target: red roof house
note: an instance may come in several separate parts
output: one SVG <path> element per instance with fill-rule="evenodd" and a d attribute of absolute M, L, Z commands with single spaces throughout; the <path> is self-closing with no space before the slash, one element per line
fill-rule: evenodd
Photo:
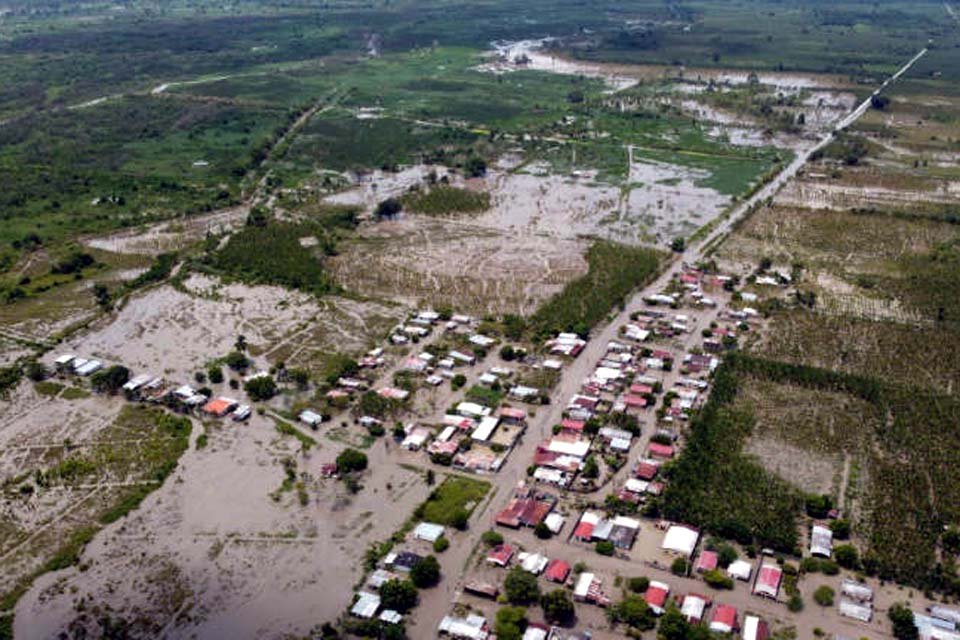
<path fill-rule="evenodd" d="M 737 609 L 729 605 L 720 604 L 714 609 L 709 626 L 710 630 L 722 633 L 731 633 L 737 630 Z"/>
<path fill-rule="evenodd" d="M 582 421 L 569 419 L 563 419 L 560 424 L 562 429 L 574 431 L 579 432 L 583 431 L 586 422 Z"/>
<path fill-rule="evenodd" d="M 571 567 L 567 562 L 557 559 L 553 559 L 547 566 L 545 570 L 545 576 L 548 581 L 559 583 L 565 583 L 571 571 Z"/>
<path fill-rule="evenodd" d="M 704 550 L 700 555 L 697 561 L 695 569 L 698 572 L 704 572 L 711 571 L 717 568 L 718 564 L 718 554 L 714 551 Z"/>
<path fill-rule="evenodd" d="M 502 567 L 506 567 L 510 562 L 514 553 L 513 547 L 503 544 L 495 547 L 489 552 L 486 559 L 490 563 Z"/>
<path fill-rule="evenodd" d="M 650 455 L 661 458 L 673 458 L 675 451 L 673 446 L 661 444 L 656 442 L 651 442 L 648 446 L 648 450 Z"/>
<path fill-rule="evenodd" d="M 669 595 L 669 586 L 660 582 L 652 581 L 644 595 L 644 598 L 650 608 L 658 615 L 664 614 L 667 599 Z"/>
<path fill-rule="evenodd" d="M 634 474 L 637 478 L 649 481 L 656 477 L 659 469 L 659 465 L 652 461 L 640 461 L 635 469 Z"/>

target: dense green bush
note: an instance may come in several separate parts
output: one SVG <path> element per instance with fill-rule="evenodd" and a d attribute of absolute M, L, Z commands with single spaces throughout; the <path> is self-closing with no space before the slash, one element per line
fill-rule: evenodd
<path fill-rule="evenodd" d="M 647 282 L 655 273 L 659 264 L 660 256 L 655 250 L 629 246 L 607 241 L 597 241 L 587 252 L 588 274 L 567 284 L 561 292 L 542 305 L 530 319 L 530 324 L 539 339 L 546 339 L 563 330 L 585 335 L 616 306 L 624 303 L 629 293 Z"/>

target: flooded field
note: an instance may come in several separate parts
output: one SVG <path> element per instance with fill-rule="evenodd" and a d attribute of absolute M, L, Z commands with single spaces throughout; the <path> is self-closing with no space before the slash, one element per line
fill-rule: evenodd
<path fill-rule="evenodd" d="M 135 297 L 114 317 L 101 321 L 88 332 L 70 340 L 61 349 L 124 364 L 133 370 L 188 380 L 208 363 L 229 353 L 238 336 L 244 335 L 256 353 L 276 354 L 283 353 L 289 366 L 309 366 L 320 364 L 331 351 L 358 352 L 367 348 L 380 338 L 399 317 L 401 312 L 393 307 L 338 298 L 329 298 L 319 302 L 315 298 L 276 287 L 253 287 L 237 284 L 223 284 L 216 280 L 200 276 L 192 276 L 185 282 L 186 292 L 165 286 Z"/>

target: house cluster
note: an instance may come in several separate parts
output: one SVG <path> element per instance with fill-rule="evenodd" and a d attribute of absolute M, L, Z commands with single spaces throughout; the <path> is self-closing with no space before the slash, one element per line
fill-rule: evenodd
<path fill-rule="evenodd" d="M 469 316 L 457 314 L 445 320 L 441 318 L 441 314 L 432 310 L 422 310 L 402 324 L 394 328 L 389 339 L 393 345 L 404 345 L 417 342 L 421 339 L 429 336 L 435 328 L 442 325 L 444 331 L 455 332 L 462 328 L 470 329 L 474 324 L 474 320 Z"/>
<path fill-rule="evenodd" d="M 754 616 L 748 615 L 741 617 L 737 609 L 729 605 L 718 603 L 700 593 L 677 594 L 674 598 L 675 603 L 690 623 L 707 625 L 710 630 L 722 633 L 742 632 L 742 637 L 754 640 L 763 640 L 769 636 L 769 630 L 766 622 Z M 660 523 L 659 527 L 666 530 L 660 548 L 669 556 L 684 558 L 691 562 L 695 573 L 717 572 L 719 564 L 718 553 L 704 548 L 697 554 L 700 533 L 698 529 L 683 524 Z M 756 568 L 747 560 L 735 560 L 725 570 L 728 577 L 750 584 L 752 595 L 776 600 L 780 590 L 783 577 L 782 567 L 762 556 Z M 671 587 L 664 582 L 652 581 L 644 597 L 651 609 L 658 615 L 664 612 L 671 595 Z"/>
<path fill-rule="evenodd" d="M 160 377 L 149 374 L 137 374 L 122 385 L 121 390 L 128 401 L 161 404 L 175 410 L 185 413 L 197 412 L 208 417 L 221 418 L 231 416 L 234 421 L 243 421 L 250 417 L 252 410 L 250 406 L 228 397 L 212 397 L 206 392 L 202 393 L 191 385 L 171 383 Z M 103 369 L 104 363 L 95 359 L 88 359 L 70 354 L 62 354 L 55 359 L 55 367 L 58 375 L 73 375 L 88 377 Z M 268 375 L 264 372 L 247 377 L 248 380 L 259 375 Z"/>
<path fill-rule="evenodd" d="M 441 418 L 441 425 L 433 426 L 410 424 L 405 426 L 401 447 L 410 451 L 424 451 L 434 462 L 478 473 L 496 472 L 503 464 L 527 425 L 527 414 L 525 410 L 509 406 L 490 407 L 477 402 L 461 401 Z"/>
<path fill-rule="evenodd" d="M 923 613 L 914 612 L 914 622 L 918 630 L 919 640 L 960 640 L 960 611 L 940 605 L 929 606 Z"/>

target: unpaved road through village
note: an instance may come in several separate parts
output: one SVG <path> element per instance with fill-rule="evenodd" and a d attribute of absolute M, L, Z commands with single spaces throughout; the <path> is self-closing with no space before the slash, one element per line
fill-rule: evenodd
<path fill-rule="evenodd" d="M 605 353 L 609 342 L 618 338 L 619 328 L 629 321 L 629 315 L 642 304 L 643 297 L 660 292 L 683 269 L 683 263 L 695 263 L 703 258 L 706 249 L 723 238 L 737 221 L 744 217 L 753 206 L 776 194 L 809 160 L 813 154 L 830 143 L 838 131 L 851 125 L 868 110 L 872 98 L 909 70 L 928 51 L 924 48 L 843 119 L 813 147 L 799 155 L 765 186 L 739 204 L 695 247 L 688 249 L 682 258 L 673 258 L 671 264 L 655 280 L 632 296 L 619 314 L 604 326 L 597 329 L 580 355 L 566 367 L 551 397 L 551 403 L 530 420 L 527 431 L 498 474 L 484 478 L 493 483 L 495 494 L 475 511 L 470 530 L 439 558 L 445 578 L 437 588 L 421 591 L 421 601 L 409 627 L 409 637 L 414 638 L 433 637 L 442 617 L 446 615 L 462 590 L 463 578 L 482 533 L 488 529 L 494 514 L 506 505 L 518 484 L 526 480 L 526 470 L 538 444 L 549 437 L 553 425 L 560 422 L 568 399 L 578 392 L 582 384 Z M 688 349 L 700 340 L 700 327 L 716 315 L 716 309 L 700 317 L 696 330 L 687 335 Z M 645 424 L 644 437 L 631 451 L 642 451 L 653 429 Z M 668 378 L 664 385 L 665 389 L 672 387 L 672 379 Z M 599 491 L 606 493 L 609 489 L 605 487 Z"/>

